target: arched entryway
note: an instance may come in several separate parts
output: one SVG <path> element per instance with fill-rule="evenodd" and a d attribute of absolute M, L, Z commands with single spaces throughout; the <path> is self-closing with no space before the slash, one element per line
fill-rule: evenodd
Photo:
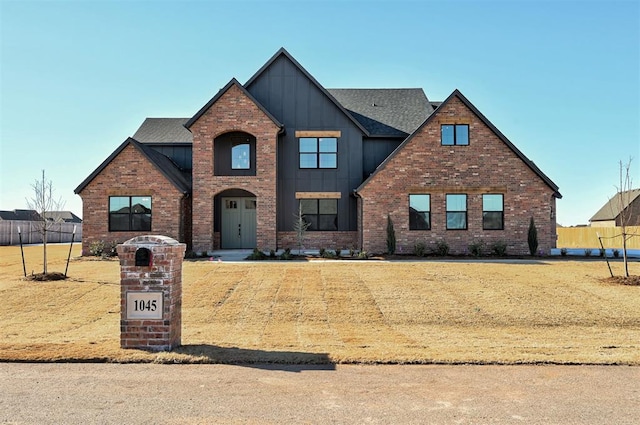
<path fill-rule="evenodd" d="M 245 190 L 239 189 L 229 189 L 218 194 L 215 198 L 216 217 L 220 217 L 215 226 L 220 233 L 220 247 L 223 249 L 251 249 L 257 246 L 256 236 L 257 234 L 257 199 L 255 195 Z"/>

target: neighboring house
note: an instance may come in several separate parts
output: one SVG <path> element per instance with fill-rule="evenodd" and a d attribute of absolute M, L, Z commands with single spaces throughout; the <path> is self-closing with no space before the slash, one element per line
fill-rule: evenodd
<path fill-rule="evenodd" d="M 361 249 L 375 254 L 386 251 L 386 216 L 393 219 L 399 252 L 410 253 L 418 241 L 431 246 L 444 240 L 454 253 L 464 253 L 472 242 L 505 242 L 511 254 L 528 254 L 527 231 L 531 216 L 537 224 L 540 249 L 547 252 L 556 245 L 556 199 L 561 197 L 557 186 L 501 133 L 457 89 L 443 102 L 431 102 L 421 89 L 326 89 L 282 48 L 243 85 L 234 78 L 191 118 L 147 118 L 133 136 L 122 143 L 75 191 L 83 200 L 83 253 L 94 240 L 123 241 L 140 234 L 164 234 L 186 243 L 194 251 L 241 248 L 277 249 L 297 247 L 294 226 L 299 205 L 310 227 L 303 242 L 306 249 Z"/>
<path fill-rule="evenodd" d="M 599 209 L 593 217 L 589 220 L 591 227 L 610 227 L 621 226 L 622 222 L 622 213 L 624 212 L 627 219 L 625 225 L 632 226 L 640 226 L 640 188 L 623 192 L 619 192 Z"/>
<path fill-rule="evenodd" d="M 16 209 L 12 211 L 8 211 L 4 210 L 0 211 L 0 220 L 4 220 L 9 221 L 9 220 L 16 221 L 42 221 L 42 217 L 37 211 L 33 210 L 20 209 Z"/>
<path fill-rule="evenodd" d="M 70 211 L 45 211 L 45 216 L 49 222 L 50 221 L 68 223 L 78 223 L 76 224 L 82 223 L 82 219 L 74 214 Z"/>

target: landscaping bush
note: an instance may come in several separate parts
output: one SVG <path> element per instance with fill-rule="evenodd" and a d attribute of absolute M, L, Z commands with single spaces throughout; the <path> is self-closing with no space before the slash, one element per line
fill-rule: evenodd
<path fill-rule="evenodd" d="M 592 249 L 588 248 L 584 249 L 584 254 L 586 257 L 590 257 L 592 254 Z"/>
<path fill-rule="evenodd" d="M 468 246 L 469 250 L 469 251 L 474 257 L 478 257 L 482 256 L 484 247 L 484 243 L 481 241 L 474 241 Z"/>
<path fill-rule="evenodd" d="M 566 257 L 568 253 L 568 252 L 567 248 L 561 248 L 560 252 L 561 256 Z"/>
<path fill-rule="evenodd" d="M 450 251 L 449 245 L 443 240 L 436 242 L 435 254 L 439 256 L 447 256 L 449 253 L 449 249 Z"/>
<path fill-rule="evenodd" d="M 413 254 L 416 256 L 420 257 L 424 257 L 425 256 L 427 252 L 427 248 L 424 242 L 417 242 L 414 246 Z"/>
<path fill-rule="evenodd" d="M 495 242 L 492 246 L 492 252 L 496 255 L 502 257 L 506 256 L 507 250 L 507 245 L 506 243 L 502 241 L 497 241 L 499 242 Z"/>

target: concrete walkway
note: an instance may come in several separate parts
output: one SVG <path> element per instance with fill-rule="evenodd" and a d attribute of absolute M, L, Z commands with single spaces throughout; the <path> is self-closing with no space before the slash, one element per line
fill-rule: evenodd
<path fill-rule="evenodd" d="M 0 423 L 19 424 L 360 424 L 637 424 L 640 413 L 640 367 L 600 366 L 387 366 L 333 365 L 316 366 L 294 365 L 244 365 L 62 364 L 6 364 L 0 364 Z"/>

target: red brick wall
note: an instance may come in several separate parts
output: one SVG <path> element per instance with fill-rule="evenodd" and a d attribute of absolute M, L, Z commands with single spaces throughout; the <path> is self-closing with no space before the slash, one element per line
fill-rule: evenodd
<path fill-rule="evenodd" d="M 101 240 L 109 243 L 113 241 L 120 243 L 142 234 L 158 234 L 168 236 L 181 242 L 186 242 L 184 230 L 181 226 L 184 212 L 188 210 L 188 201 L 184 199 L 182 193 L 133 146 L 129 145 L 97 176 L 79 193 L 83 201 L 83 227 L 82 250 L 83 255 L 89 255 L 89 248 L 92 242 Z M 108 223 L 109 196 L 152 196 L 152 231 L 138 232 L 109 232 Z"/>
<path fill-rule="evenodd" d="M 453 98 L 398 152 L 361 192 L 360 207 L 361 211 L 362 249 L 374 253 L 385 252 L 387 214 L 391 216 L 394 223 L 398 252 L 411 253 L 417 242 L 423 242 L 430 248 L 443 239 L 454 254 L 465 254 L 470 243 L 481 240 L 487 246 L 499 241 L 507 243 L 507 254 L 528 254 L 527 233 L 530 217 L 534 217 L 538 231 L 539 249 L 547 253 L 556 244 L 554 192 L 470 110 L 457 98 Z M 431 194 L 431 231 L 409 231 L 409 197 L 410 193 Z M 482 193 L 504 193 L 504 230 L 487 231 L 482 229 Z M 467 193 L 467 230 L 446 230 L 446 206 L 445 197 L 447 193 Z M 469 146 L 441 146 L 440 124 L 469 124 Z"/>
<path fill-rule="evenodd" d="M 350 249 L 356 249 L 359 247 L 358 238 L 358 233 L 355 231 L 325 231 L 311 232 L 307 231 L 305 235 L 303 245 L 304 249 L 318 250 L 322 248 L 333 250 L 340 249 L 346 252 Z M 278 247 L 284 249 L 289 248 L 293 250 L 298 250 L 297 234 L 294 232 L 278 232 Z"/>
<path fill-rule="evenodd" d="M 194 251 L 205 251 L 219 248 L 218 238 L 214 238 L 214 195 L 228 189 L 243 189 L 257 196 L 257 248 L 267 250 L 276 248 L 276 168 L 278 127 L 237 85 L 232 85 L 190 128 L 193 135 L 193 209 L 192 226 Z M 216 137 L 231 131 L 244 131 L 256 137 L 256 176 L 215 176 L 213 168 L 214 160 L 213 144 Z"/>

